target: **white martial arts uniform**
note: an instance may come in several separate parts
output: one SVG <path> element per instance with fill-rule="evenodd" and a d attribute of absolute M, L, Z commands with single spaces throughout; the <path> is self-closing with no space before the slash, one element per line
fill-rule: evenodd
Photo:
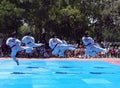
<path fill-rule="evenodd" d="M 97 55 L 97 53 L 101 52 L 106 53 L 106 49 L 101 48 L 98 44 L 97 45 L 91 37 L 83 37 L 82 39 L 84 46 L 85 44 L 86 49 L 85 56 L 89 57 L 88 56 L 96 57 Z"/>
<path fill-rule="evenodd" d="M 35 43 L 35 41 L 34 37 L 30 36 L 24 36 L 22 39 L 22 44 L 23 42 L 26 46 L 34 48 L 37 47 L 44 45 L 45 44 L 39 43 Z"/>
<path fill-rule="evenodd" d="M 23 43 L 27 46 L 33 48 L 35 48 L 40 47 L 42 48 L 39 48 L 39 50 L 40 54 L 41 54 L 45 57 L 49 57 L 49 56 L 46 51 L 45 47 L 41 47 L 41 46 L 45 45 L 42 43 L 35 43 L 35 41 L 34 37 L 27 35 L 22 38 L 22 43 Z M 27 52 L 30 53 L 29 49 Z"/>
<path fill-rule="evenodd" d="M 56 38 L 51 38 L 49 41 L 49 47 L 53 50 L 52 53 L 54 55 L 59 55 L 61 57 L 65 57 L 64 53 L 66 49 L 67 50 L 74 50 L 75 48 L 71 45 L 63 44 L 63 43 L 60 39 Z"/>
<path fill-rule="evenodd" d="M 16 56 L 18 52 L 23 50 L 28 49 L 30 50 L 29 47 L 22 47 L 21 45 L 21 41 L 20 40 L 16 38 L 11 37 L 7 39 L 6 43 L 9 47 L 10 45 L 11 51 L 11 56 L 13 60 L 17 63 L 18 66 L 19 64 L 19 63 L 17 59 L 16 60 Z"/>

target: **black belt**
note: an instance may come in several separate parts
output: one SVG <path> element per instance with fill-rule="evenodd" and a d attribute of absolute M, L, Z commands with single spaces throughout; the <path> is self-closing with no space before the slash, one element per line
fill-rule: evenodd
<path fill-rule="evenodd" d="M 13 46 L 10 47 L 12 48 L 16 46 L 17 45 L 13 45 Z"/>
<path fill-rule="evenodd" d="M 32 43 L 30 42 L 26 43 L 28 44 Z"/>
<path fill-rule="evenodd" d="M 92 44 L 90 43 L 86 45 L 84 46 L 88 46 Z"/>
<path fill-rule="evenodd" d="M 59 43 L 57 43 L 52 50 L 52 51 L 56 48 Z"/>

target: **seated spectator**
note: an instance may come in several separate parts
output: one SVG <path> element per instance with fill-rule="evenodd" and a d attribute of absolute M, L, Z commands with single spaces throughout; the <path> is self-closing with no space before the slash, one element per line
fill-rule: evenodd
<path fill-rule="evenodd" d="M 8 55 L 10 50 L 8 46 L 7 44 L 6 46 L 6 40 L 4 38 L 1 45 L 2 52 L 2 56 L 4 56 Z"/>

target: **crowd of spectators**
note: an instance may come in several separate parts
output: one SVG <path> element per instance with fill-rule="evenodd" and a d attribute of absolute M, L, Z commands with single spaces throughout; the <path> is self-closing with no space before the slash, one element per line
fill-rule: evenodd
<path fill-rule="evenodd" d="M 106 57 L 110 57 L 114 58 L 115 57 L 116 58 L 120 58 L 120 45 L 119 44 L 109 43 L 102 43 L 102 46 L 108 50 L 108 52 L 106 56 Z"/>
<path fill-rule="evenodd" d="M 108 51 L 104 56 L 100 55 L 100 57 L 109 58 L 120 58 L 120 45 L 119 44 L 115 44 L 107 42 L 103 42 L 100 44 L 101 46 L 102 47 L 108 50 Z M 3 38 L 2 43 L 0 47 L 0 57 L 10 57 L 10 56 L 11 48 L 10 50 L 9 46 L 6 45 L 6 40 L 4 39 Z M 76 52 L 77 51 L 81 52 L 79 54 L 79 56 L 78 56 L 77 55 L 73 57 L 81 57 L 83 58 L 84 57 L 84 53 L 86 49 L 85 48 L 83 44 L 78 40 L 76 41 L 71 42 L 73 43 L 73 45 L 77 48 Z M 50 52 L 50 49 L 47 43 L 46 44 L 46 50 L 50 53 L 49 50 Z"/>

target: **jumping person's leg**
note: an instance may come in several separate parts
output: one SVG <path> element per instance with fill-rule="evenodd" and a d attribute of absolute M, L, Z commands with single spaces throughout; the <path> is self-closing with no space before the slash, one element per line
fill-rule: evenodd
<path fill-rule="evenodd" d="M 71 51 L 71 52 L 75 50 L 76 49 L 72 46 L 66 45 L 62 44 L 64 45 L 60 45 L 59 48 L 60 51 L 59 54 L 60 57 L 65 57 L 65 51 L 67 50 Z"/>
<path fill-rule="evenodd" d="M 16 51 L 12 51 L 11 56 L 13 60 L 17 63 L 18 66 L 19 64 L 19 62 L 17 58 L 16 57 L 17 52 Z"/>
<path fill-rule="evenodd" d="M 92 50 L 98 53 L 105 53 L 103 54 L 107 53 L 107 50 L 103 48 L 95 46 L 94 47 L 93 45 Z"/>
<path fill-rule="evenodd" d="M 85 51 L 85 58 L 90 58 L 91 56 L 91 51 L 90 47 L 87 47 Z"/>
<path fill-rule="evenodd" d="M 59 55 L 59 51 L 60 51 L 58 47 L 57 47 L 52 51 L 52 55 L 58 56 Z"/>
<path fill-rule="evenodd" d="M 18 49 L 12 49 L 11 56 L 13 60 L 17 63 L 18 66 L 19 64 L 19 62 L 16 56 L 18 52 L 24 50 L 24 48 L 20 47 L 16 48 Z"/>

